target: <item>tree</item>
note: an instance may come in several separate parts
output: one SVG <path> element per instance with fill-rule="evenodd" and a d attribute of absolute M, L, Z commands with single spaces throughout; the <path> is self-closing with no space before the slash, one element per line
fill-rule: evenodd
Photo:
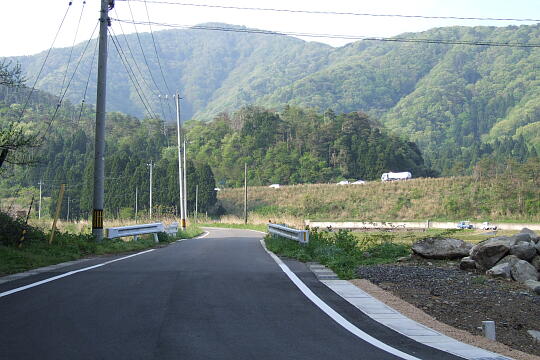
<path fill-rule="evenodd" d="M 26 135 L 23 128 L 18 124 L 12 122 L 0 127 L 0 170 L 5 160 L 7 160 L 9 152 L 21 149 L 32 147 L 35 142 L 35 137 Z M 0 85 L 10 87 L 15 87 L 24 86 L 25 79 L 22 75 L 20 64 L 12 65 L 11 61 L 4 60 L 0 64 Z M 23 156 L 12 159 L 9 162 L 16 164 L 24 164 L 30 161 Z"/>

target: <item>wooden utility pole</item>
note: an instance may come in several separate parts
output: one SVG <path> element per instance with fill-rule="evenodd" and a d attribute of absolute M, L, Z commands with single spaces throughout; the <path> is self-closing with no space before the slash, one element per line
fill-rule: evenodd
<path fill-rule="evenodd" d="M 65 184 L 61 184 L 60 190 L 57 202 L 55 216 L 53 222 L 51 233 L 49 241 L 49 244 L 53 244 L 52 243 L 54 239 L 56 228 L 56 224 L 58 219 L 60 215 L 65 188 Z"/>
<path fill-rule="evenodd" d="M 152 161 L 146 165 L 148 165 L 150 169 L 149 178 L 150 176 L 149 183 L 149 217 L 151 220 L 152 216 L 152 205 L 153 207 L 152 200 L 152 189 L 153 167 L 154 165 Z"/>
<path fill-rule="evenodd" d="M 107 28 L 110 22 L 108 11 L 114 7 L 114 1 L 108 0 L 101 0 L 99 40 L 98 67 L 97 82 L 96 105 L 95 145 L 94 168 L 93 206 L 92 221 L 92 233 L 98 242 L 103 240 L 103 218 L 104 200 L 105 154 L 105 133 L 106 99 L 106 84 L 107 62 Z"/>
<path fill-rule="evenodd" d="M 244 224 L 247 224 L 248 215 L 247 214 L 247 172 L 247 163 L 245 163 L 244 180 Z"/>
<path fill-rule="evenodd" d="M 196 185 L 195 200 L 195 215 L 194 213 L 195 222 L 197 221 L 198 207 L 198 185 Z"/>
<path fill-rule="evenodd" d="M 179 180 L 179 199 L 180 215 L 181 223 L 180 225 L 182 229 L 185 229 L 184 200 L 183 199 L 184 188 L 183 183 L 182 155 L 181 146 L 181 131 L 180 108 L 180 98 L 178 90 L 175 95 L 176 105 L 177 134 L 178 158 Z"/>

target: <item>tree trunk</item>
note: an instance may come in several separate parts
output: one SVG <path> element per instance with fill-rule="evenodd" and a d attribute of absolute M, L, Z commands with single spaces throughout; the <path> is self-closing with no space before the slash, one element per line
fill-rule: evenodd
<path fill-rule="evenodd" d="M 2 167 L 3 163 L 7 157 L 8 153 L 9 150 L 7 149 L 2 149 L 2 152 L 0 154 L 0 168 Z"/>

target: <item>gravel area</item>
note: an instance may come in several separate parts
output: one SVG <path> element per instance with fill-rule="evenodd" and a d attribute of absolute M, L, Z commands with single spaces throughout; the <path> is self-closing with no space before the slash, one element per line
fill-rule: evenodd
<path fill-rule="evenodd" d="M 492 279 L 483 275 L 459 270 L 456 263 L 437 261 L 414 261 L 410 263 L 388 265 L 366 266 L 359 267 L 357 273 L 359 278 L 368 280 L 441 322 L 455 328 L 463 330 L 472 335 L 482 335 L 481 328 L 482 321 L 493 320 L 496 324 L 497 340 L 511 348 L 506 355 L 511 357 L 537 359 L 540 354 L 540 344 L 533 341 L 527 330 L 540 330 L 540 297 L 515 282 Z M 511 349 L 515 349 L 525 353 L 537 355 L 529 357 L 516 356 Z M 372 294 L 384 301 L 384 294 Z M 404 314 L 414 319 L 414 314 Z M 357 280 L 356 285 L 363 287 Z M 487 349 L 503 353 L 494 349 Z M 473 342 L 473 345 L 482 346 Z"/>

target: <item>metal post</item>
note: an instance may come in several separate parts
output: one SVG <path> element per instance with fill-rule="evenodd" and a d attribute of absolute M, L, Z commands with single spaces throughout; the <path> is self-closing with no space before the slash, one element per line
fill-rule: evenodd
<path fill-rule="evenodd" d="M 152 161 L 148 164 L 147 164 L 150 168 L 150 172 L 149 174 L 150 178 L 149 191 L 150 189 L 149 200 L 149 217 L 151 220 L 152 216 L 152 183 L 153 165 Z"/>
<path fill-rule="evenodd" d="M 96 105 L 95 149 L 94 166 L 93 212 L 92 215 L 92 232 L 98 242 L 103 239 L 103 220 L 104 198 L 104 177 L 105 135 L 106 87 L 107 57 L 107 27 L 110 20 L 108 16 L 109 6 L 115 3 L 108 0 L 101 0 L 99 43 L 98 66 L 97 82 Z"/>
<path fill-rule="evenodd" d="M 177 115 L 176 113 L 177 125 L 177 134 L 178 156 L 179 180 L 179 202 L 181 223 L 180 225 L 182 229 L 185 227 L 183 193 L 183 173 L 182 168 L 181 145 L 181 133 L 180 110 L 180 99 L 178 90 L 175 95 L 176 105 L 176 109 Z"/>
<path fill-rule="evenodd" d="M 183 191 L 184 209 L 184 213 L 185 219 L 188 217 L 187 198 L 187 176 L 186 155 L 186 144 L 185 139 L 184 137 L 183 146 L 183 184 L 184 188 Z M 185 231 L 186 227 L 186 220 L 185 221 L 184 219 L 183 224 L 183 228 Z"/>
<path fill-rule="evenodd" d="M 138 188 L 136 185 L 135 202 L 135 219 L 137 223 L 138 211 Z"/>
<path fill-rule="evenodd" d="M 247 163 L 245 163 L 244 182 L 244 224 L 247 224 L 248 215 L 247 214 Z"/>
<path fill-rule="evenodd" d="M 198 207 L 198 185 L 196 185 L 195 200 L 195 212 L 194 214 L 195 222 L 197 221 Z"/>
<path fill-rule="evenodd" d="M 42 184 L 43 184 L 41 180 L 40 179 L 39 186 L 39 202 L 38 215 L 38 219 L 41 219 L 41 215 L 42 197 Z"/>

